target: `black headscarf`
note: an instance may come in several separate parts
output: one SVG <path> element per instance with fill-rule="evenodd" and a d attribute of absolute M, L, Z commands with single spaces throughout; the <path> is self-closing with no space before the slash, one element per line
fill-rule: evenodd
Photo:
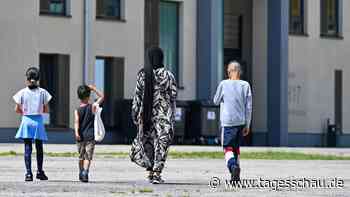
<path fill-rule="evenodd" d="M 145 131 L 151 130 L 150 129 L 151 125 L 152 111 L 153 106 L 154 84 L 154 75 L 153 70 L 155 70 L 164 67 L 163 61 L 164 57 L 162 49 L 158 47 L 152 47 L 147 50 L 147 54 L 145 60 L 144 70 L 145 74 L 145 86 L 144 90 L 143 107 L 143 126 Z"/>

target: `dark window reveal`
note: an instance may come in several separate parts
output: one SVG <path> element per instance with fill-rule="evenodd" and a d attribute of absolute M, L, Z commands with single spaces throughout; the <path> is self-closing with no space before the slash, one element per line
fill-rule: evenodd
<path fill-rule="evenodd" d="M 67 14 L 66 11 L 67 4 L 66 0 L 40 0 L 40 14 L 58 15 L 62 15 L 63 16 Z"/>
<path fill-rule="evenodd" d="M 70 59 L 69 55 L 55 54 L 40 54 L 40 71 L 41 75 L 40 86 L 48 91 L 53 97 L 50 103 L 50 115 L 49 119 L 48 126 L 52 128 L 69 128 L 69 113 L 70 87 L 69 83 L 70 79 L 69 65 Z"/>
<path fill-rule="evenodd" d="M 304 22 L 305 22 L 304 16 L 305 14 L 304 4 L 304 0 L 290 0 L 290 9 L 289 28 L 289 32 L 292 34 L 305 34 Z"/>
<path fill-rule="evenodd" d="M 164 63 L 173 73 L 178 81 L 179 77 L 179 3 L 175 2 L 161 1 L 160 4 L 160 12 L 159 23 L 160 33 L 159 37 L 160 45 L 164 53 Z"/>
<path fill-rule="evenodd" d="M 96 18 L 103 18 L 116 19 L 120 20 L 122 19 L 121 14 L 121 0 L 96 0 Z"/>
<path fill-rule="evenodd" d="M 339 36 L 339 0 L 321 0 L 321 36 Z"/>
<path fill-rule="evenodd" d="M 117 129 L 121 127 L 120 118 L 122 113 L 120 104 L 124 98 L 124 58 L 110 57 L 97 57 L 95 64 L 95 83 L 98 88 L 104 91 L 105 96 L 105 100 L 103 106 L 102 118 L 107 129 Z"/>

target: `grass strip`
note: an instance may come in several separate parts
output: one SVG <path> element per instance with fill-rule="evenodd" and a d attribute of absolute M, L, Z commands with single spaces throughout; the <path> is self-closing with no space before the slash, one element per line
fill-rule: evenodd
<path fill-rule="evenodd" d="M 325 155 L 317 154 L 313 154 L 297 152 L 285 151 L 264 151 L 260 152 L 241 152 L 241 159 L 254 160 L 350 160 L 350 156 Z M 218 151 L 214 152 L 186 152 L 170 151 L 169 158 L 174 159 L 223 159 L 224 156 L 223 153 Z M 128 158 L 129 153 L 125 152 L 97 152 L 94 154 L 98 157 L 111 158 Z M 66 152 L 58 153 L 52 152 L 48 152 L 44 154 L 49 157 L 78 157 L 78 152 Z M 9 156 L 20 156 L 24 153 L 18 153 L 14 151 L 9 151 L 7 152 L 0 152 L 0 157 Z"/>
<path fill-rule="evenodd" d="M 153 189 L 151 188 L 142 188 L 138 190 L 140 193 L 152 193 L 153 191 Z"/>
<path fill-rule="evenodd" d="M 240 158 L 242 159 L 255 160 L 350 160 L 349 156 L 324 155 L 318 154 L 312 154 L 296 152 L 286 151 L 264 151 L 260 152 L 241 152 Z M 203 158 L 218 159 L 222 159 L 224 156 L 222 152 L 170 152 L 170 157 L 176 159 L 192 159 L 190 158 L 197 159 Z"/>

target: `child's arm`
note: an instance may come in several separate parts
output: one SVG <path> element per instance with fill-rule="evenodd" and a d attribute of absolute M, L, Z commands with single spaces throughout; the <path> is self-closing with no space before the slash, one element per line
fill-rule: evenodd
<path fill-rule="evenodd" d="M 223 90 L 222 83 L 220 83 L 216 91 L 216 93 L 214 97 L 213 101 L 215 105 L 220 105 L 221 101 L 222 103 L 223 93 L 222 95 Z"/>
<path fill-rule="evenodd" d="M 96 93 L 94 94 L 96 94 L 98 98 L 96 102 L 95 103 L 99 105 L 104 101 L 104 94 L 95 88 L 97 87 L 93 85 L 89 85 L 89 87 L 91 90 L 92 91 Z M 93 111 L 95 114 L 96 110 L 96 108 L 94 105 L 93 107 Z"/>
<path fill-rule="evenodd" d="M 46 104 L 44 106 L 43 112 L 45 113 L 49 113 L 49 106 L 50 105 Z"/>
<path fill-rule="evenodd" d="M 21 115 L 23 115 L 23 111 L 22 108 L 20 104 L 16 104 L 15 107 L 15 112 Z"/>
<path fill-rule="evenodd" d="M 77 110 L 75 110 L 74 112 L 74 116 L 75 122 L 74 120 L 75 133 L 75 137 L 77 141 L 80 141 L 79 128 L 79 115 Z"/>
<path fill-rule="evenodd" d="M 16 104 L 14 109 L 16 113 L 21 114 L 19 115 L 23 115 L 23 111 L 22 107 L 23 101 L 23 90 L 20 90 L 20 91 L 16 93 L 13 97 L 13 99 L 15 103 Z"/>
<path fill-rule="evenodd" d="M 101 104 L 104 100 L 104 94 L 96 88 L 97 87 L 93 85 L 89 85 L 89 87 L 91 90 L 91 91 L 95 92 L 98 98 L 96 102 L 95 103 Z"/>

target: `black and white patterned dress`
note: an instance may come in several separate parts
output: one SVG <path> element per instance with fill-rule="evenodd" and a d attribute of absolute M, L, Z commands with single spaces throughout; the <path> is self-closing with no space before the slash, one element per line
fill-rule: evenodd
<path fill-rule="evenodd" d="M 143 70 L 138 73 L 135 93 L 132 106 L 132 115 L 134 123 L 138 126 L 138 133 L 132 144 L 130 155 L 131 160 L 142 167 L 155 171 L 161 172 L 164 167 L 169 147 L 172 141 L 174 134 L 175 113 L 177 93 L 177 88 L 176 81 L 172 73 L 164 68 L 160 68 L 154 71 L 154 92 L 152 116 L 151 131 L 144 131 L 143 128 L 141 115 L 143 112 L 143 99 L 145 83 L 145 74 Z"/>

